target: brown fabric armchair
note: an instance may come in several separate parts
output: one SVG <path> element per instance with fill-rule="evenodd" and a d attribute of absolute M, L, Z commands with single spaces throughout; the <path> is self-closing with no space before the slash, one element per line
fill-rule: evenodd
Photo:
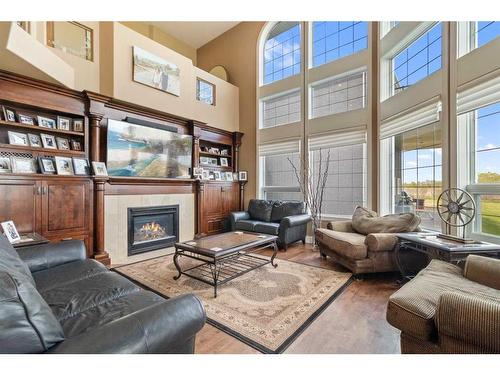
<path fill-rule="evenodd" d="M 463 271 L 458 267 L 435 259 L 414 278 L 391 296 L 388 304 L 387 319 L 390 324 L 401 330 L 401 352 L 407 354 L 452 353 L 500 353 L 500 260 L 470 255 Z"/>

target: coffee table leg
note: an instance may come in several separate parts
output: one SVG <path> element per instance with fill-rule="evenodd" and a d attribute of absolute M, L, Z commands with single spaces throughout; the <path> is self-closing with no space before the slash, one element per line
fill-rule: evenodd
<path fill-rule="evenodd" d="M 179 274 L 173 277 L 174 280 L 178 280 L 181 276 L 181 270 L 180 266 L 178 262 L 178 258 L 180 254 L 179 253 L 177 247 L 175 250 L 175 254 L 173 260 L 175 266 Z"/>
<path fill-rule="evenodd" d="M 275 269 L 278 265 L 274 263 L 274 260 L 277 255 L 278 249 L 278 247 L 276 242 L 277 241 L 273 242 L 273 254 L 271 258 L 271 264 Z"/>

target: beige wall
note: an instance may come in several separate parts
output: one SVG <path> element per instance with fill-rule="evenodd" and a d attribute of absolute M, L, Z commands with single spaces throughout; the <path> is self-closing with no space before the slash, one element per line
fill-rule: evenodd
<path fill-rule="evenodd" d="M 235 27 L 198 49 L 197 58 L 198 68 L 208 71 L 216 65 L 222 65 L 228 70 L 229 82 L 237 86 L 240 92 L 239 107 L 240 131 L 244 133 L 240 155 L 240 169 L 248 171 L 249 182 L 245 189 L 245 206 L 248 200 L 256 196 L 256 135 L 256 76 L 257 72 L 256 57 L 256 49 L 258 37 L 265 22 L 242 22 Z"/>

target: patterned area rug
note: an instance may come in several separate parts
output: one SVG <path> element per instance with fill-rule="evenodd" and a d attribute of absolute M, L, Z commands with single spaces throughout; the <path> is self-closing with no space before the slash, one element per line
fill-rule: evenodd
<path fill-rule="evenodd" d="M 173 261 L 173 256 L 169 255 L 115 268 L 115 271 L 166 297 L 173 297 L 187 293 L 193 293 L 202 299 L 206 310 L 209 323 L 264 353 L 281 353 L 344 289 L 350 282 L 352 274 L 333 271 L 283 260 L 277 260 L 278 265 L 276 269 L 269 264 L 234 279 L 219 287 L 217 299 L 213 297 L 213 287 L 183 275 L 178 281 L 172 279 L 177 273 Z M 181 264 L 184 268 L 190 260 L 181 258 Z"/>

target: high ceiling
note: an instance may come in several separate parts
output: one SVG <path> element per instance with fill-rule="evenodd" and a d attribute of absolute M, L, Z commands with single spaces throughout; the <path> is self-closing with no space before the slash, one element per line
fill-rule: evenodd
<path fill-rule="evenodd" d="M 238 24 L 240 22 L 186 22 L 179 21 L 175 22 L 147 22 L 147 23 L 155 26 L 161 30 L 167 33 L 196 49 L 204 45 L 217 37 Z"/>

